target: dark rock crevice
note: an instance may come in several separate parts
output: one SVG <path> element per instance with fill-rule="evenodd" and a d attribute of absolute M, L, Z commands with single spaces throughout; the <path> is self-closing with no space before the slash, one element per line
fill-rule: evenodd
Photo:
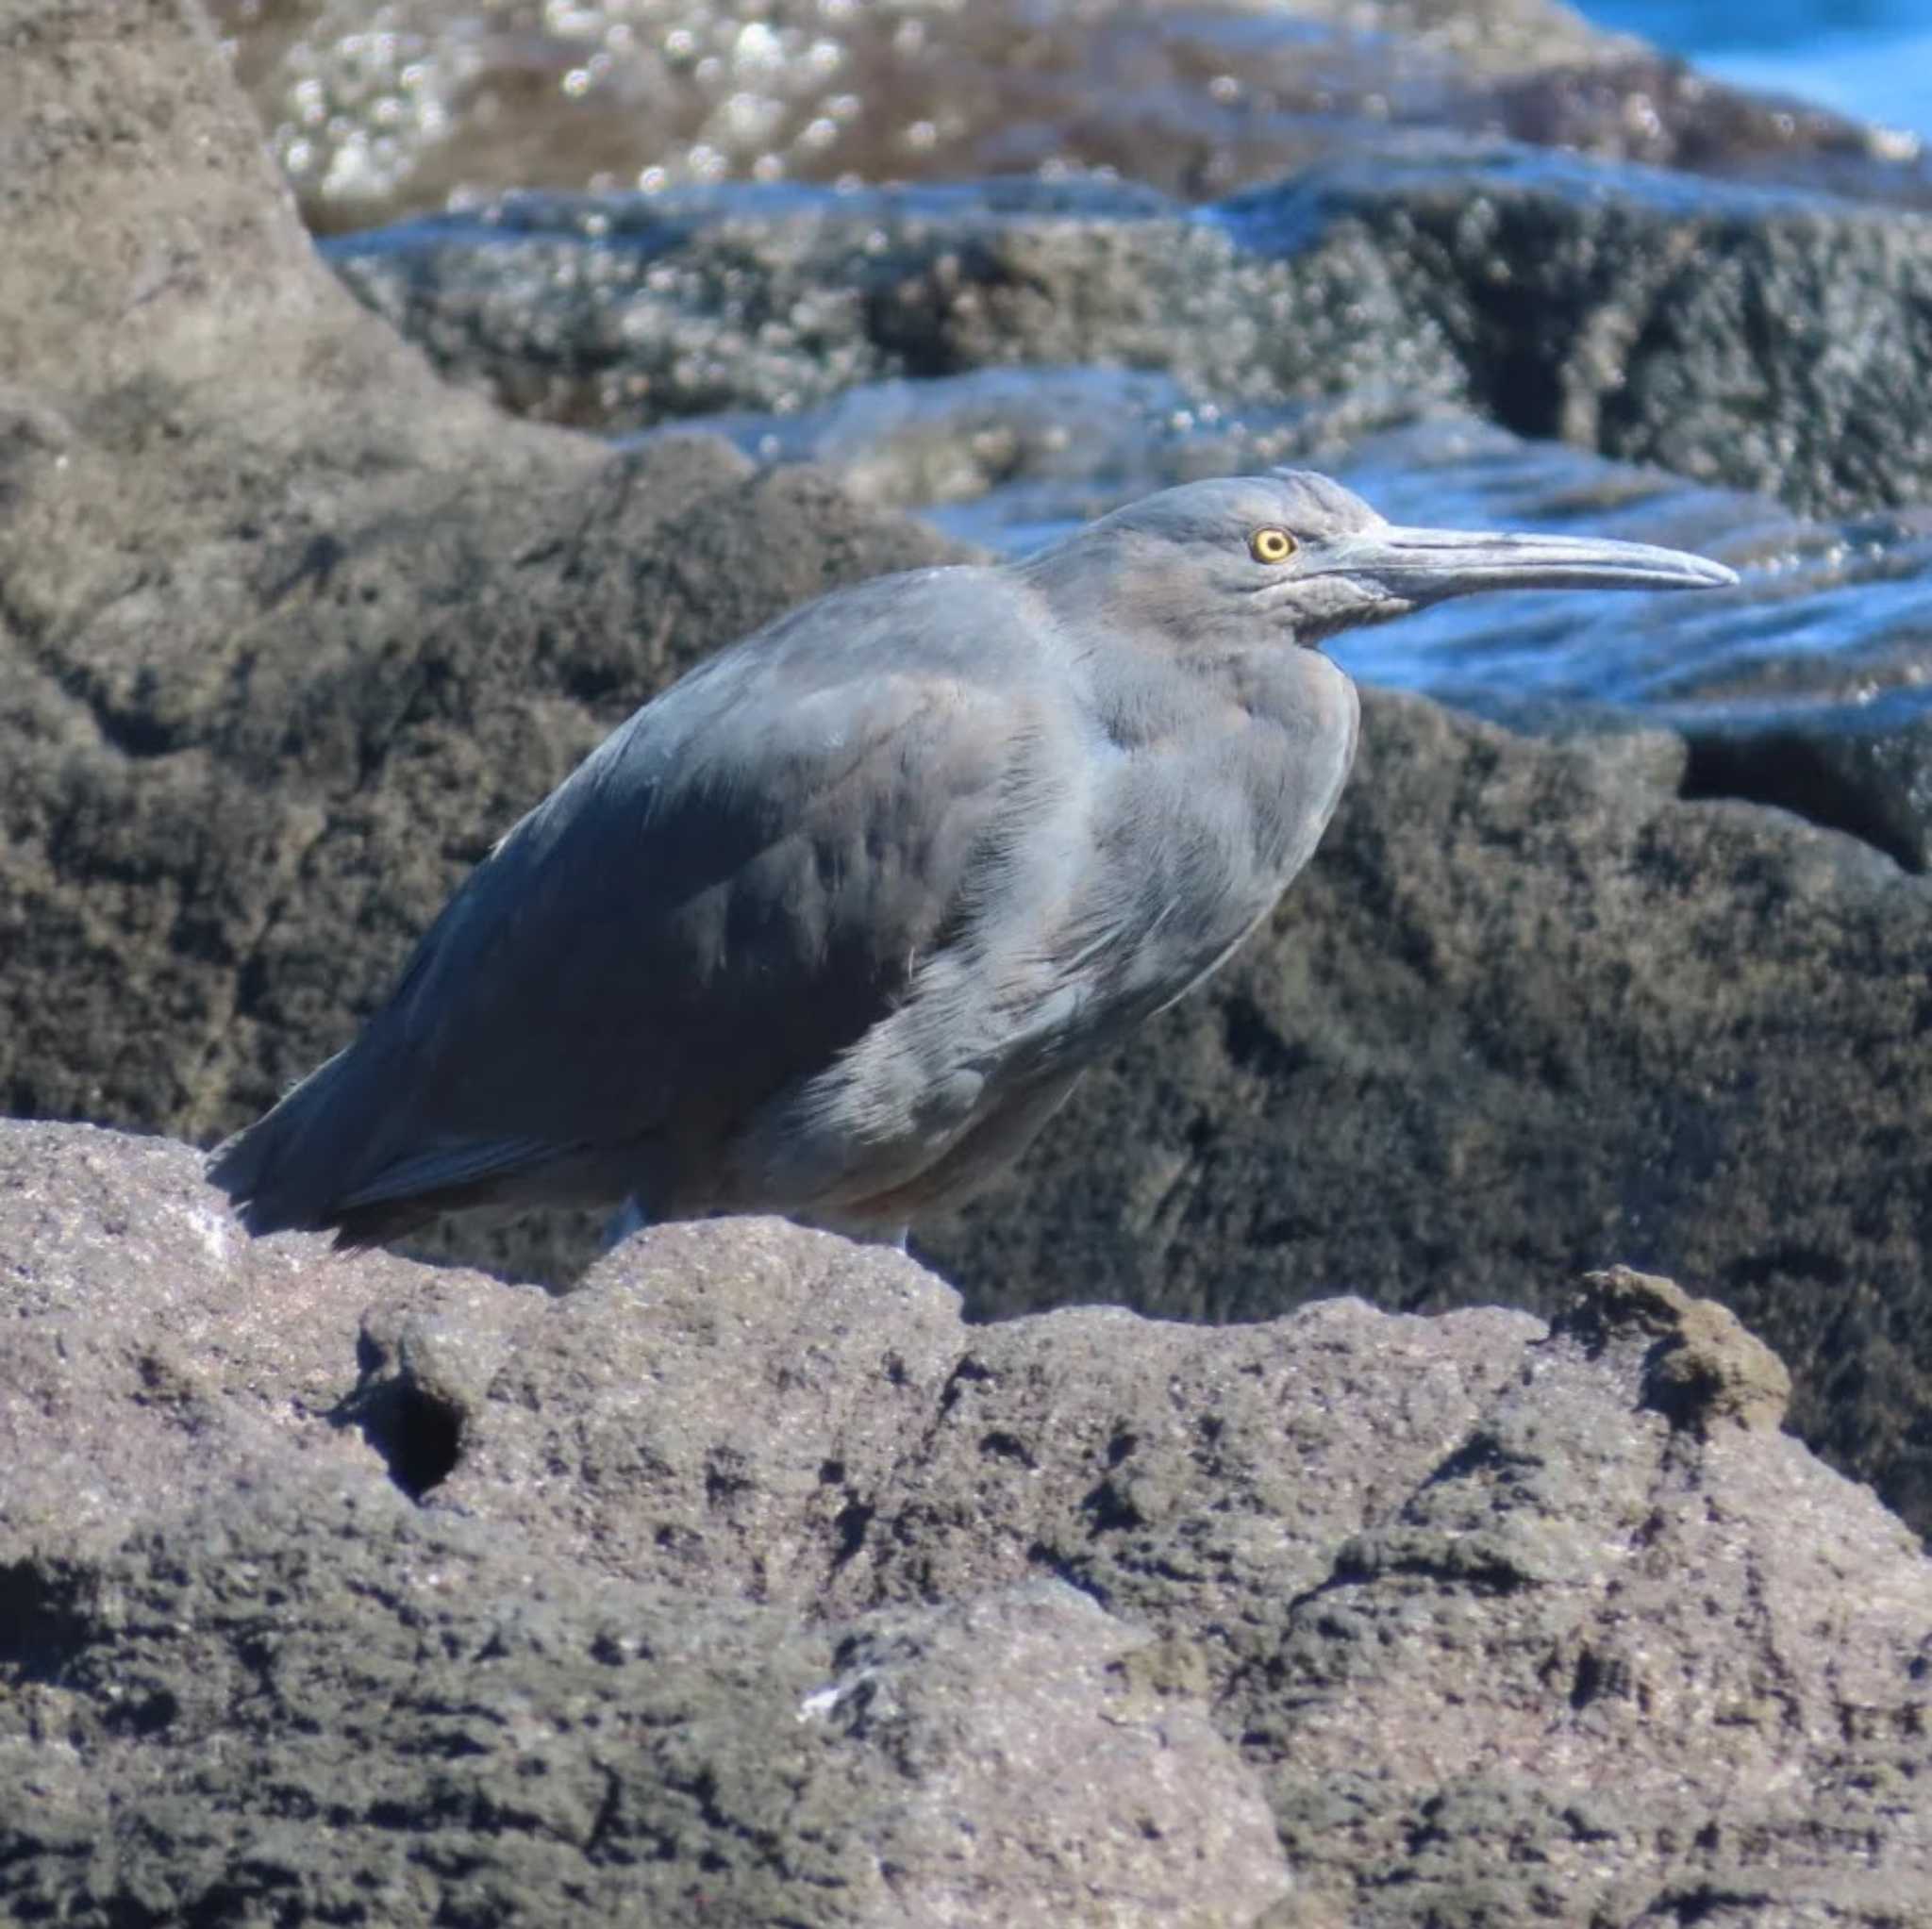
<path fill-rule="evenodd" d="M 1730 800 L 1758 804 L 1789 811 L 1813 824 L 1855 838 L 1914 876 L 1932 869 L 1932 852 L 1924 805 L 1932 794 L 1932 763 L 1924 763 L 1924 725 L 1906 733 L 1857 735 L 1808 726 L 1750 733 L 1693 732 L 1689 735 L 1690 756 L 1680 794 L 1688 801 Z"/>

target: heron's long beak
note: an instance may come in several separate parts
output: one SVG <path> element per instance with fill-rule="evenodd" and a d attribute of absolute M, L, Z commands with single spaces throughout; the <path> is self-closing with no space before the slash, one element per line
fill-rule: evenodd
<path fill-rule="evenodd" d="M 1738 583 L 1737 574 L 1724 565 L 1686 553 L 1662 547 L 1611 540 L 1525 534 L 1502 534 L 1391 526 L 1340 539 L 1318 567 L 1322 574 L 1338 570 L 1414 606 L 1483 590 L 1519 589 L 1665 589 L 1729 587 Z"/>

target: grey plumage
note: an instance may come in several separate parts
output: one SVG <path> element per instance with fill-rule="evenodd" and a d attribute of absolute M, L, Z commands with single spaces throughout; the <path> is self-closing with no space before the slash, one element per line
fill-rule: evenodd
<path fill-rule="evenodd" d="M 649 1219 L 761 1209 L 880 1236 L 958 1201 L 1025 1146 L 1090 1062 L 1224 960 L 1308 859 L 1336 806 L 1355 751 L 1355 688 L 1315 646 L 1334 632 L 1476 588 L 1711 586 L 1734 579 L 1716 564 L 1642 545 L 1396 529 L 1326 478 L 1287 472 L 1174 489 L 1123 510 L 1020 565 L 930 570 L 873 581 L 798 608 L 709 660 L 634 715 L 503 840 L 434 923 L 391 999 L 356 1041 L 214 1156 L 210 1175 L 241 1203 L 250 1228 L 333 1227 L 347 1244 L 387 1238 L 455 1206 L 635 1202 Z"/>

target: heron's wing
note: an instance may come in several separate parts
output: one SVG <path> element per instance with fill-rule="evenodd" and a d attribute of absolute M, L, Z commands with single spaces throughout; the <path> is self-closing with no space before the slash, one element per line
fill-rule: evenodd
<path fill-rule="evenodd" d="M 960 585 L 950 583 L 923 632 L 917 598 L 868 608 L 863 596 L 814 606 L 820 635 L 783 631 L 728 653 L 639 713 L 507 838 L 445 908 L 386 1007 L 353 1049 L 324 1070 L 335 1125 L 306 1132 L 302 1157 L 332 1169 L 327 1206 L 368 1212 L 389 1200 L 488 1195 L 507 1177 L 555 1162 L 615 1170 L 656 1136 L 700 1161 L 786 1086 L 825 1066 L 891 1010 L 925 960 L 970 919 L 973 891 L 1022 823 L 1048 809 L 1041 742 L 1062 725 L 1025 654 L 1032 639 L 989 573 L 974 573 L 988 588 L 961 630 Z"/>

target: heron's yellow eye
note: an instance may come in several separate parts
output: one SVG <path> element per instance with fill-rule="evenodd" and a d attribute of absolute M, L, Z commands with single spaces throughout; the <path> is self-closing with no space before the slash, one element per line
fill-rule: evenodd
<path fill-rule="evenodd" d="M 1251 534 L 1248 545 L 1252 556 L 1257 561 L 1266 564 L 1281 564 L 1295 553 L 1297 546 L 1295 540 L 1288 531 L 1278 526 L 1269 525 L 1257 529 Z"/>

